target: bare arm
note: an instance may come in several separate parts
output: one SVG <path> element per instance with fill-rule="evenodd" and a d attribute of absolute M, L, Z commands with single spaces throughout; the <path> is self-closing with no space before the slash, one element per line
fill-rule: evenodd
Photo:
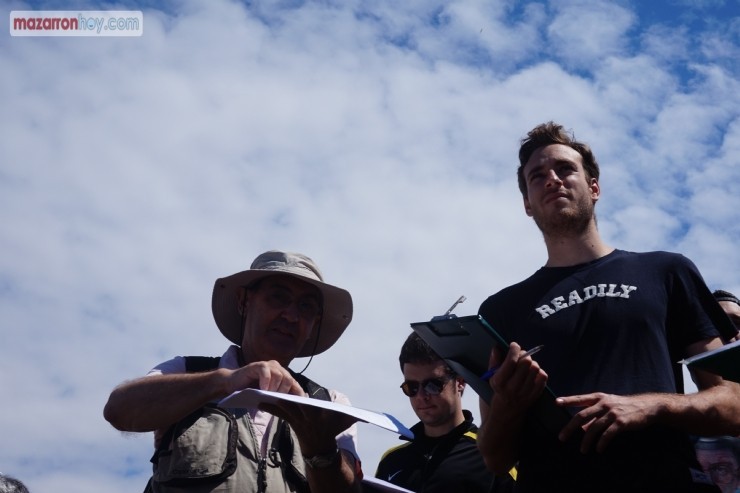
<path fill-rule="evenodd" d="M 721 435 L 736 435 L 740 433 L 740 386 L 707 372 L 698 371 L 693 375 L 700 391 L 693 394 L 676 394 L 654 393 L 626 396 L 597 393 L 557 398 L 557 403 L 564 406 L 583 407 L 560 433 L 560 440 L 566 440 L 579 428 L 586 430 L 581 446 L 583 453 L 595 447 L 600 452 L 604 450 L 615 436 L 625 431 L 635 431 L 657 423 L 680 429 L 691 434 L 706 436 Z M 687 354 L 692 355 L 721 346 L 719 338 L 695 343 L 687 349 Z"/>
<path fill-rule="evenodd" d="M 210 401 L 229 395 L 235 391 L 254 386 L 267 390 L 303 395 L 302 389 L 284 368 L 274 361 L 252 363 L 236 370 L 222 369 L 201 373 L 158 375 L 144 377 L 124 383 L 113 390 L 104 409 L 104 417 L 116 428 L 122 431 L 143 432 L 163 429 L 176 422 Z"/>
<path fill-rule="evenodd" d="M 488 468 L 498 474 L 505 474 L 517 463 L 520 451 L 521 435 L 526 412 L 541 394 L 545 387 L 547 375 L 530 356 L 521 358 L 521 349 L 518 344 L 512 343 L 504 361 L 499 365 L 502 357 L 496 348 L 492 352 L 490 362 L 491 367 L 499 367 L 496 373 L 489 381 L 494 393 L 489 405 L 481 400 L 481 409 L 482 423 L 478 433 L 478 446 Z"/>

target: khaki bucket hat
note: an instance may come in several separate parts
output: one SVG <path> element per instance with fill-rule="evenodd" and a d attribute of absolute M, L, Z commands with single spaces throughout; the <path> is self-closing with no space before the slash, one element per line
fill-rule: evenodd
<path fill-rule="evenodd" d="M 217 326 L 226 338 L 237 345 L 241 345 L 242 317 L 238 309 L 240 289 L 250 285 L 259 279 L 274 275 L 289 275 L 317 287 L 321 291 L 323 302 L 322 316 L 320 322 L 320 330 L 314 330 L 297 357 L 306 357 L 324 352 L 337 341 L 351 321 L 353 312 L 352 298 L 348 291 L 324 282 L 322 274 L 313 260 L 303 254 L 272 250 L 259 255 L 251 264 L 250 269 L 216 280 L 212 297 L 212 311 Z M 316 341 L 317 335 L 321 338 Z"/>

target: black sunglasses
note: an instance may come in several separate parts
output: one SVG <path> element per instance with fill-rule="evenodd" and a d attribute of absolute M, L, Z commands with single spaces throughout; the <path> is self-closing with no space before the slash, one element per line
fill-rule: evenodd
<path fill-rule="evenodd" d="M 452 379 L 448 377 L 446 378 L 435 378 L 423 380 L 422 382 L 408 380 L 403 382 L 400 387 L 405 395 L 409 397 L 414 397 L 418 393 L 420 389 L 423 389 L 426 394 L 431 395 L 439 395 L 442 391 L 446 384 L 446 383 Z"/>

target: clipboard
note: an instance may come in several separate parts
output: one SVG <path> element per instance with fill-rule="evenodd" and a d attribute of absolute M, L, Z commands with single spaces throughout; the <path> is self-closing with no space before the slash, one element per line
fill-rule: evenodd
<path fill-rule="evenodd" d="M 686 365 L 689 369 L 700 369 L 717 374 L 725 379 L 740 383 L 740 340 L 722 346 L 713 350 L 698 354 L 678 362 Z"/>
<path fill-rule="evenodd" d="M 480 378 L 488 369 L 489 359 L 492 347 L 497 344 L 504 352 L 508 351 L 509 343 L 479 315 L 459 317 L 449 314 L 434 318 L 430 321 L 410 323 L 411 327 L 457 374 L 463 377 L 468 385 L 486 402 L 490 401 L 493 392 L 487 380 Z M 557 435 L 572 417 L 569 411 L 555 403 L 556 396 L 547 385 L 543 392 L 532 408 L 538 421 L 550 432 Z"/>

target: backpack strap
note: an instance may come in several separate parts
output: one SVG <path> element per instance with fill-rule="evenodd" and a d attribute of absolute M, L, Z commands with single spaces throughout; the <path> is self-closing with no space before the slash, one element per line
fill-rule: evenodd
<path fill-rule="evenodd" d="M 296 373 L 288 368 L 291 375 L 299 384 L 308 395 L 309 397 L 327 401 L 331 401 L 331 397 L 328 390 L 326 388 L 311 380 L 302 374 Z"/>
<path fill-rule="evenodd" d="M 289 373 L 295 379 L 310 398 L 315 398 L 327 401 L 331 401 L 330 395 L 327 389 L 302 374 L 297 373 L 288 368 Z M 185 356 L 186 372 L 201 372 L 213 370 L 219 367 L 221 357 L 195 356 Z"/>
<path fill-rule="evenodd" d="M 193 356 L 185 356 L 186 372 L 202 372 L 218 369 L 221 357 Z"/>

